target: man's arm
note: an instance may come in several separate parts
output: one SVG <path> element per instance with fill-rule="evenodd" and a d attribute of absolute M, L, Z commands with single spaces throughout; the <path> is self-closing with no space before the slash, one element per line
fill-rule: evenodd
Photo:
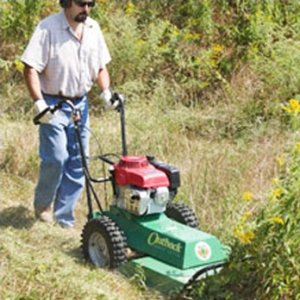
<path fill-rule="evenodd" d="M 43 96 L 41 92 L 40 80 L 39 79 L 38 72 L 33 68 L 27 65 L 25 65 L 24 74 L 25 81 L 31 97 L 34 101 L 41 99 L 43 99 Z"/>
<path fill-rule="evenodd" d="M 110 88 L 110 79 L 109 74 L 107 68 L 102 68 L 104 69 L 100 69 L 96 82 L 99 87 L 102 91 L 104 91 Z"/>
<path fill-rule="evenodd" d="M 101 90 L 100 97 L 102 100 L 106 108 L 106 109 L 113 108 L 112 93 L 112 92 L 110 89 L 110 79 L 108 71 L 106 68 L 103 68 L 102 70 L 101 68 L 98 74 L 97 81 L 96 79 L 97 84 Z"/>
<path fill-rule="evenodd" d="M 34 101 L 34 105 L 37 113 L 40 113 L 46 109 L 49 108 L 43 97 L 41 90 L 40 82 L 39 78 L 38 73 L 35 69 L 27 65 L 25 65 L 24 74 L 25 81 L 31 97 Z M 39 121 L 41 123 L 49 123 L 52 119 L 54 115 L 54 114 L 49 111 L 41 117 Z"/>

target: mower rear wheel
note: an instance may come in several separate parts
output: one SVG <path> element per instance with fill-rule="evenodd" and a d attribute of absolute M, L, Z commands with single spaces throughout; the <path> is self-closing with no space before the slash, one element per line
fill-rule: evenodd
<path fill-rule="evenodd" d="M 178 222 L 193 228 L 198 228 L 199 224 L 198 220 L 193 210 L 187 205 L 183 203 L 171 203 L 167 206 L 165 214 L 170 218 Z"/>
<path fill-rule="evenodd" d="M 120 229 L 116 223 L 107 216 L 102 216 L 97 218 L 89 220 L 85 226 L 82 232 L 82 251 L 85 259 L 91 262 L 98 267 L 116 268 L 120 265 L 127 260 L 126 255 L 126 246 L 127 248 L 126 240 L 124 234 Z"/>

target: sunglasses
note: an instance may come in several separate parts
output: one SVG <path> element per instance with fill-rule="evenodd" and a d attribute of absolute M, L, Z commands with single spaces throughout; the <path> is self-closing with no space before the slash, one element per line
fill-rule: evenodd
<path fill-rule="evenodd" d="M 74 0 L 75 4 L 80 7 L 85 7 L 86 5 L 90 8 L 95 6 L 95 1 L 86 2 L 79 0 Z"/>

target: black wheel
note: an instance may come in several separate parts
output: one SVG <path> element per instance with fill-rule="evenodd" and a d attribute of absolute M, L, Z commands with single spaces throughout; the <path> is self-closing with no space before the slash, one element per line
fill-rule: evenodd
<path fill-rule="evenodd" d="M 126 246 L 127 248 L 126 240 L 123 233 L 115 222 L 106 216 L 101 216 L 101 217 L 89 220 L 85 226 L 82 232 L 82 251 L 85 259 L 91 262 L 98 267 L 102 267 L 115 268 L 119 266 L 126 261 Z"/>
<path fill-rule="evenodd" d="M 199 225 L 199 224 L 198 220 L 194 212 L 190 207 L 183 203 L 171 203 L 167 205 L 166 212 L 165 212 L 168 217 L 178 222 L 191 227 L 196 229 Z"/>

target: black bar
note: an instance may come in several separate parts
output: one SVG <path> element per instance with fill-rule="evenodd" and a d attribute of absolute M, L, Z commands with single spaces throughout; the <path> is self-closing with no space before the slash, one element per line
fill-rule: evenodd
<path fill-rule="evenodd" d="M 97 178 L 89 177 L 89 180 L 96 183 L 101 183 L 111 181 L 111 178 L 109 177 L 101 178 Z"/>
<path fill-rule="evenodd" d="M 120 112 L 121 130 L 122 148 L 122 155 L 125 156 L 128 154 L 127 148 L 126 137 L 125 120 L 125 114 L 124 105 L 122 101 L 120 101 L 120 107 L 119 112 Z"/>

